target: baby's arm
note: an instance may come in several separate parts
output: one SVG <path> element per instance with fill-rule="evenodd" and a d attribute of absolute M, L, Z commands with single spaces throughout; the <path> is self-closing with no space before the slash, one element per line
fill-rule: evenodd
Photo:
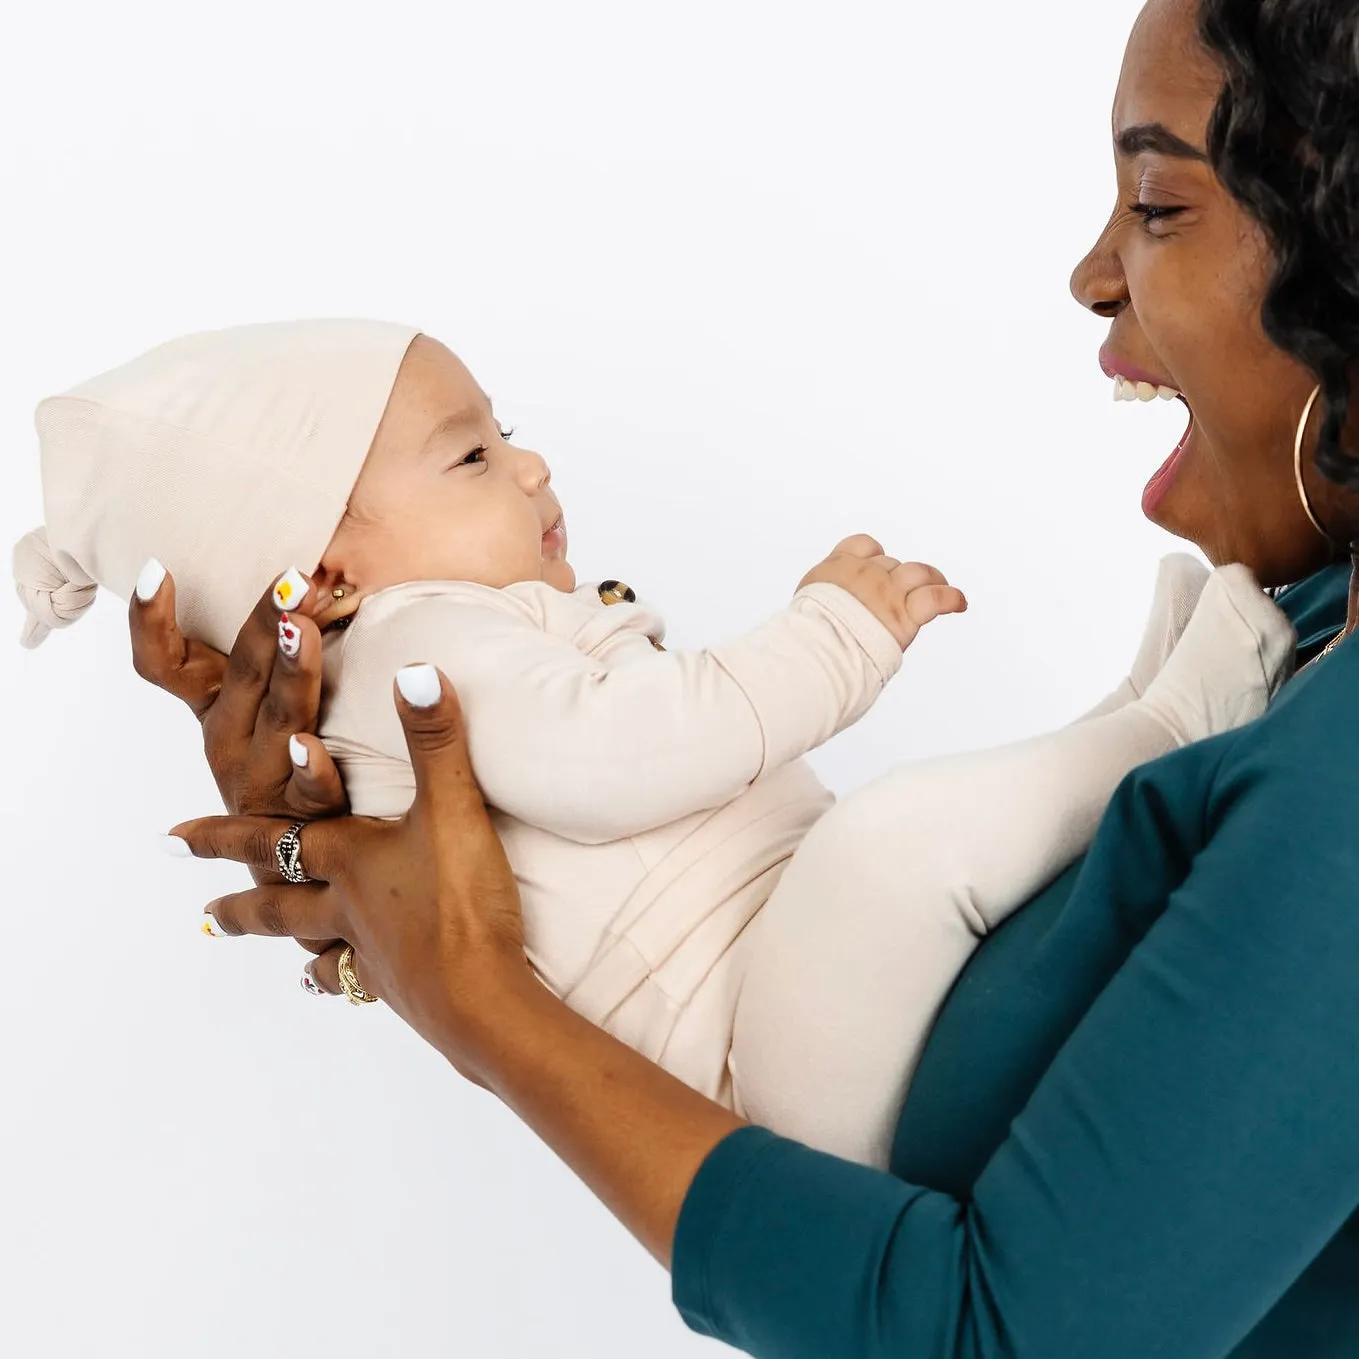
<path fill-rule="evenodd" d="M 417 660 L 440 665 L 456 687 L 465 711 L 474 769 L 491 806 L 579 843 L 599 843 L 629 836 L 731 800 L 763 772 L 798 758 L 862 716 L 901 663 L 901 646 L 867 608 L 838 586 L 818 582 L 800 589 L 790 605 L 745 637 L 705 651 L 654 651 L 639 639 L 638 654 L 606 665 L 544 629 L 522 602 L 476 586 L 409 587 L 399 605 L 387 600 L 369 622 L 361 615 L 344 644 L 342 677 L 323 732 L 345 763 L 356 810 L 380 810 L 364 801 L 363 780 L 383 782 L 381 814 L 398 814 L 406 802 L 392 806 L 405 748 L 389 693 L 396 668 Z"/>

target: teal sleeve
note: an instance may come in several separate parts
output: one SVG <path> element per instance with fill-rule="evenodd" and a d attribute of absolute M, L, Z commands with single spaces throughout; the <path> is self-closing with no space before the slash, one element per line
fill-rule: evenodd
<path fill-rule="evenodd" d="M 1217 1359 L 1230 1355 L 1359 1206 L 1359 796 L 1353 790 L 1356 768 L 1347 683 L 1332 724 L 1311 731 L 1307 749 L 1324 749 L 1328 768 L 1306 767 L 1283 751 L 1266 767 L 1245 766 L 1217 783 L 1210 805 L 1193 808 L 1201 837 L 1173 892 L 1120 894 L 1090 863 L 1077 891 L 1104 892 L 1131 937 L 1127 957 L 1074 1029 L 964 1201 L 823 1155 L 755 1128 L 735 1132 L 711 1153 L 686 1197 L 674 1248 L 674 1299 L 690 1326 L 764 1359 L 1011 1359 L 1018 1357 Z M 1186 821 L 1134 774 L 1115 799 L 1129 822 Z"/>

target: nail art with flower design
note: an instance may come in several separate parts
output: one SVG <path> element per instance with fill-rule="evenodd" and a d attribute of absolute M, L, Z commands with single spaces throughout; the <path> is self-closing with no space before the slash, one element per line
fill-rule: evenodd
<path fill-rule="evenodd" d="M 306 597 L 310 587 L 301 572 L 295 566 L 289 568 L 276 584 L 273 594 L 274 603 L 278 609 L 283 610 L 297 607 Z"/>
<path fill-rule="evenodd" d="M 301 977 L 301 985 L 308 994 L 315 996 L 320 996 L 325 994 L 318 984 L 310 974 L 304 972 Z"/>
<path fill-rule="evenodd" d="M 295 659 L 300 651 L 302 636 L 300 629 L 287 612 L 281 614 L 278 626 L 278 643 L 279 649 L 284 656 L 290 659 Z"/>
<path fill-rule="evenodd" d="M 200 928 L 203 935 L 212 938 L 222 938 L 229 937 L 210 913 L 205 913 Z"/>

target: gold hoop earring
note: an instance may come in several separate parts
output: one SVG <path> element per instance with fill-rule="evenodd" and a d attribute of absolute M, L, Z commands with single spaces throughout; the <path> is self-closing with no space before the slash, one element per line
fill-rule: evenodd
<path fill-rule="evenodd" d="M 1294 446 L 1294 463 L 1295 481 L 1300 502 L 1309 521 L 1319 535 L 1333 546 L 1333 540 L 1321 523 L 1313 508 L 1305 488 L 1302 465 L 1302 451 L 1306 428 L 1315 403 L 1321 391 L 1321 385 L 1319 382 L 1311 393 L 1304 407 L 1296 432 Z"/>

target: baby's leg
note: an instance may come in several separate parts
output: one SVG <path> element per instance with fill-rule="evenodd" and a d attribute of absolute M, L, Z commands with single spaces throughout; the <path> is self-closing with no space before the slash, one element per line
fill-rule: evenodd
<path fill-rule="evenodd" d="M 1174 748 L 1172 733 L 1148 715 L 1130 708 L 1018 746 L 904 767 L 847 798 L 813 826 L 754 925 L 751 959 L 737 1005 L 730 1062 L 735 1096 L 743 1115 L 778 1132 L 845 1158 L 884 1168 L 906 1088 L 939 1007 L 982 935 L 1068 865 L 1087 842 L 1112 792 L 1129 768 Z"/>
<path fill-rule="evenodd" d="M 812 828 L 756 923 L 734 1022 L 731 1067 L 737 1107 L 749 1118 L 824 1151 L 884 1167 L 905 1091 L 939 1006 L 980 938 L 1070 864 L 1086 848 L 1116 786 L 1134 766 L 1260 715 L 1288 667 L 1292 628 L 1239 567 L 1216 574 L 1179 646 L 1143 698 L 1107 715 L 1008 747 L 907 766 L 846 799 Z"/>
<path fill-rule="evenodd" d="M 1106 715 L 1143 696 L 1166 663 L 1186 629 L 1209 577 L 1209 570 L 1188 554 L 1177 553 L 1164 557 L 1159 564 L 1152 602 L 1137 654 L 1127 675 L 1114 690 L 1080 720 Z"/>

